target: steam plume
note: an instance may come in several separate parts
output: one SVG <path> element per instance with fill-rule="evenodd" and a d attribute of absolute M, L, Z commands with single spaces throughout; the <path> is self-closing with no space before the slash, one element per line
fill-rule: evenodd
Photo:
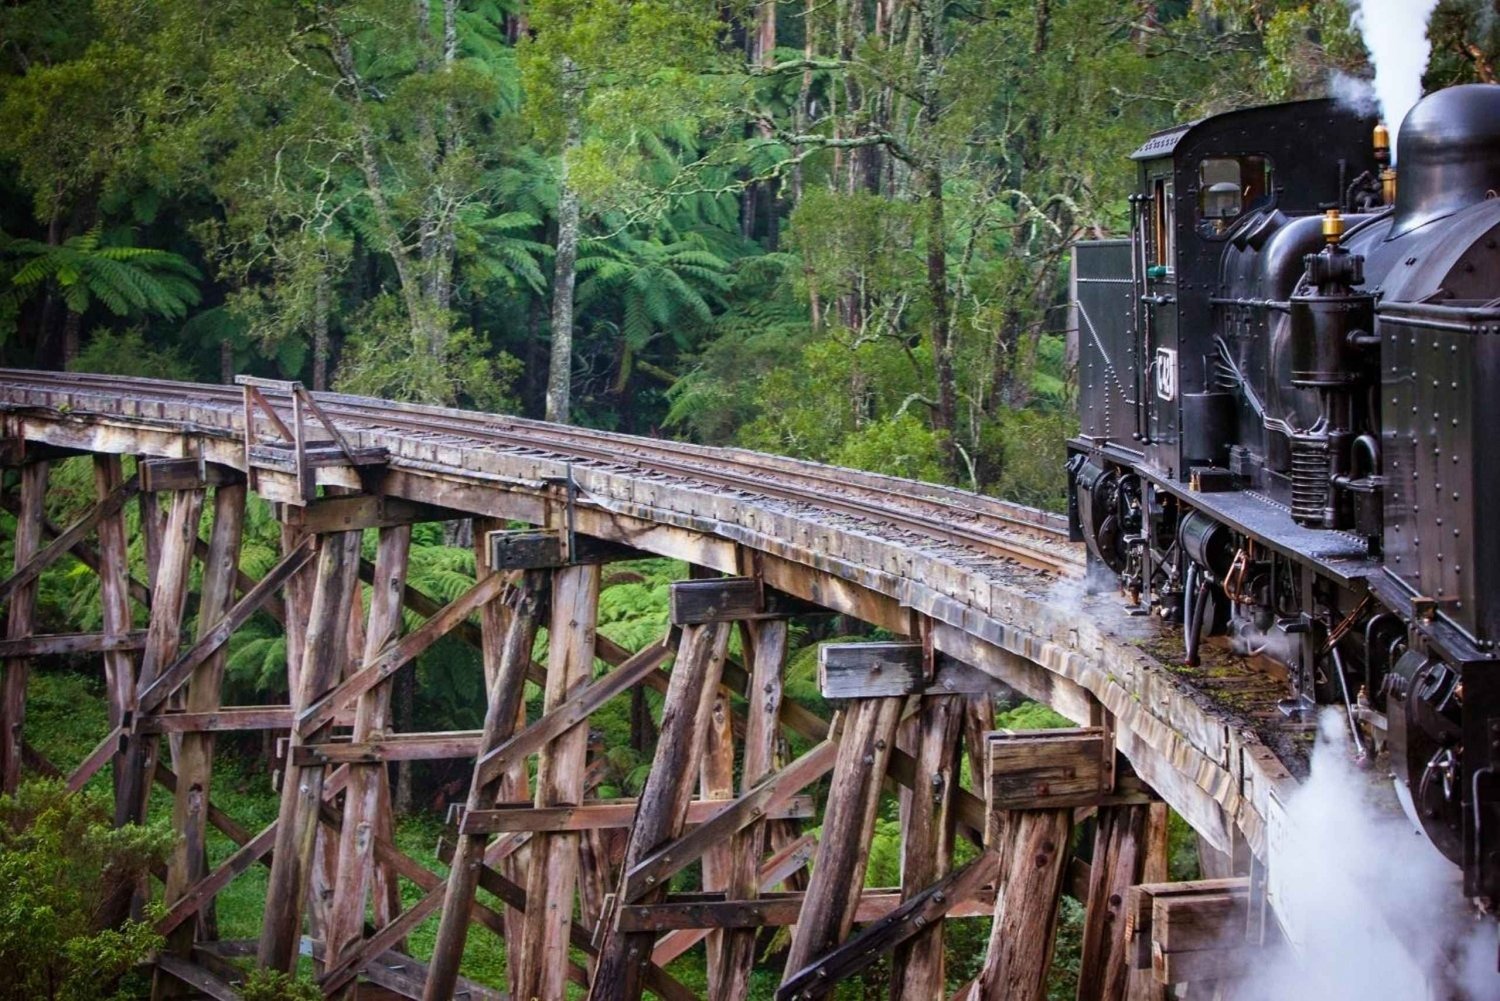
<path fill-rule="evenodd" d="M 1397 155 L 1396 142 L 1401 122 L 1422 94 L 1422 76 L 1426 68 L 1431 47 L 1427 34 L 1428 20 L 1438 0 L 1352 0 L 1353 22 L 1361 33 L 1375 70 L 1374 88 L 1385 121 L 1392 130 L 1393 158 Z"/>

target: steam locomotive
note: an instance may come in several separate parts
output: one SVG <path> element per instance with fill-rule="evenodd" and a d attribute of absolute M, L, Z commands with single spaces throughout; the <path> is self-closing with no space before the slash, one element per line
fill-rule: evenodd
<path fill-rule="evenodd" d="M 1139 173 L 1129 238 L 1081 243 L 1075 257 L 1080 433 L 1069 442 L 1070 522 L 1096 570 L 1116 579 L 1134 604 L 1183 625 L 1187 663 L 1197 663 L 1203 635 L 1220 635 L 1238 651 L 1266 658 L 1290 677 L 1289 715 L 1326 703 L 1346 710 L 1362 748 L 1388 750 L 1402 800 L 1437 847 L 1462 868 L 1466 894 L 1493 909 L 1500 899 L 1500 520 L 1500 461 L 1500 85 L 1469 85 L 1437 91 L 1414 106 L 1400 127 L 1394 165 L 1387 130 L 1372 117 L 1330 101 L 1301 102 L 1225 113 L 1155 134 L 1133 154 Z"/>

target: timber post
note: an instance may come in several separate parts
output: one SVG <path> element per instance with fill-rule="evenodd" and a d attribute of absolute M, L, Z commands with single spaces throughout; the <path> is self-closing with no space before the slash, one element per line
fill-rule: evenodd
<path fill-rule="evenodd" d="M 6 658 L 3 692 L 0 696 L 0 791 L 13 794 L 20 783 L 22 734 L 30 662 L 24 655 Z M 47 461 L 38 461 L 22 466 L 20 476 L 20 499 L 14 547 L 14 567 L 19 575 L 37 556 L 41 546 L 45 494 L 49 469 Z M 10 596 L 6 636 L 8 640 L 25 639 L 33 633 L 38 584 L 34 578 L 15 587 Z"/>

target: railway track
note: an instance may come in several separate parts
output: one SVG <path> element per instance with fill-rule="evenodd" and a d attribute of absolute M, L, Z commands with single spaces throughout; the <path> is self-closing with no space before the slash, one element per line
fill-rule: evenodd
<path fill-rule="evenodd" d="M 418 437 L 430 443 L 472 443 L 620 471 L 632 470 L 689 483 L 816 508 L 867 524 L 888 526 L 920 540 L 930 540 L 1063 577 L 1082 573 L 1082 549 L 1067 541 L 1066 522 L 1056 515 L 965 491 L 742 450 L 708 447 L 516 418 L 324 393 L 317 395 L 320 406 L 344 429 Z M 220 406 L 237 415 L 242 402 L 241 389 L 227 386 L 190 386 L 136 378 L 87 374 L 0 370 L 0 380 L 36 391 L 47 405 L 63 405 L 71 392 L 134 400 L 148 408 L 153 400 Z M 289 393 L 262 390 L 274 405 L 290 407 Z"/>

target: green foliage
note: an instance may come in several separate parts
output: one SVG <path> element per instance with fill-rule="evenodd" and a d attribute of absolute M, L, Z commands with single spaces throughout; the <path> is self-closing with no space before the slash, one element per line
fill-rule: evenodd
<path fill-rule="evenodd" d="M 0 988 L 0 1000 L 21 1001 L 43 998 L 61 1001 L 113 1001 L 140 996 L 141 984 L 125 976 L 161 943 L 148 922 L 128 921 L 116 928 L 105 927 L 106 906 L 165 859 L 173 835 L 163 828 L 113 827 L 104 804 L 86 794 L 70 795 L 60 781 L 38 780 L 25 782 L 14 795 L 0 797 L 0 963 L 8 971 Z"/>
<path fill-rule="evenodd" d="M 315 981 L 304 978 L 295 978 L 283 972 L 264 969 L 252 970 L 238 990 L 242 1001 L 322 1001 L 324 996 Z"/>
<path fill-rule="evenodd" d="M 147 344 L 142 327 L 132 326 L 118 331 L 102 328 L 95 331 L 79 354 L 69 365 L 69 370 L 74 371 L 157 378 L 186 380 L 192 377 L 191 369 L 175 348 L 159 349 Z"/>
<path fill-rule="evenodd" d="M 102 244 L 98 227 L 58 245 L 0 234 L 0 257 L 14 268 L 8 279 L 15 293 L 24 299 L 49 288 L 56 290 L 69 311 L 82 314 L 96 301 L 117 317 L 151 315 L 180 319 L 200 300 L 196 282 L 202 275 L 180 255 L 152 248 Z"/>
<path fill-rule="evenodd" d="M 913 479 L 941 482 L 945 479 L 941 446 L 938 434 L 908 411 L 897 416 L 868 423 L 845 437 L 831 457 L 833 464 Z"/>

